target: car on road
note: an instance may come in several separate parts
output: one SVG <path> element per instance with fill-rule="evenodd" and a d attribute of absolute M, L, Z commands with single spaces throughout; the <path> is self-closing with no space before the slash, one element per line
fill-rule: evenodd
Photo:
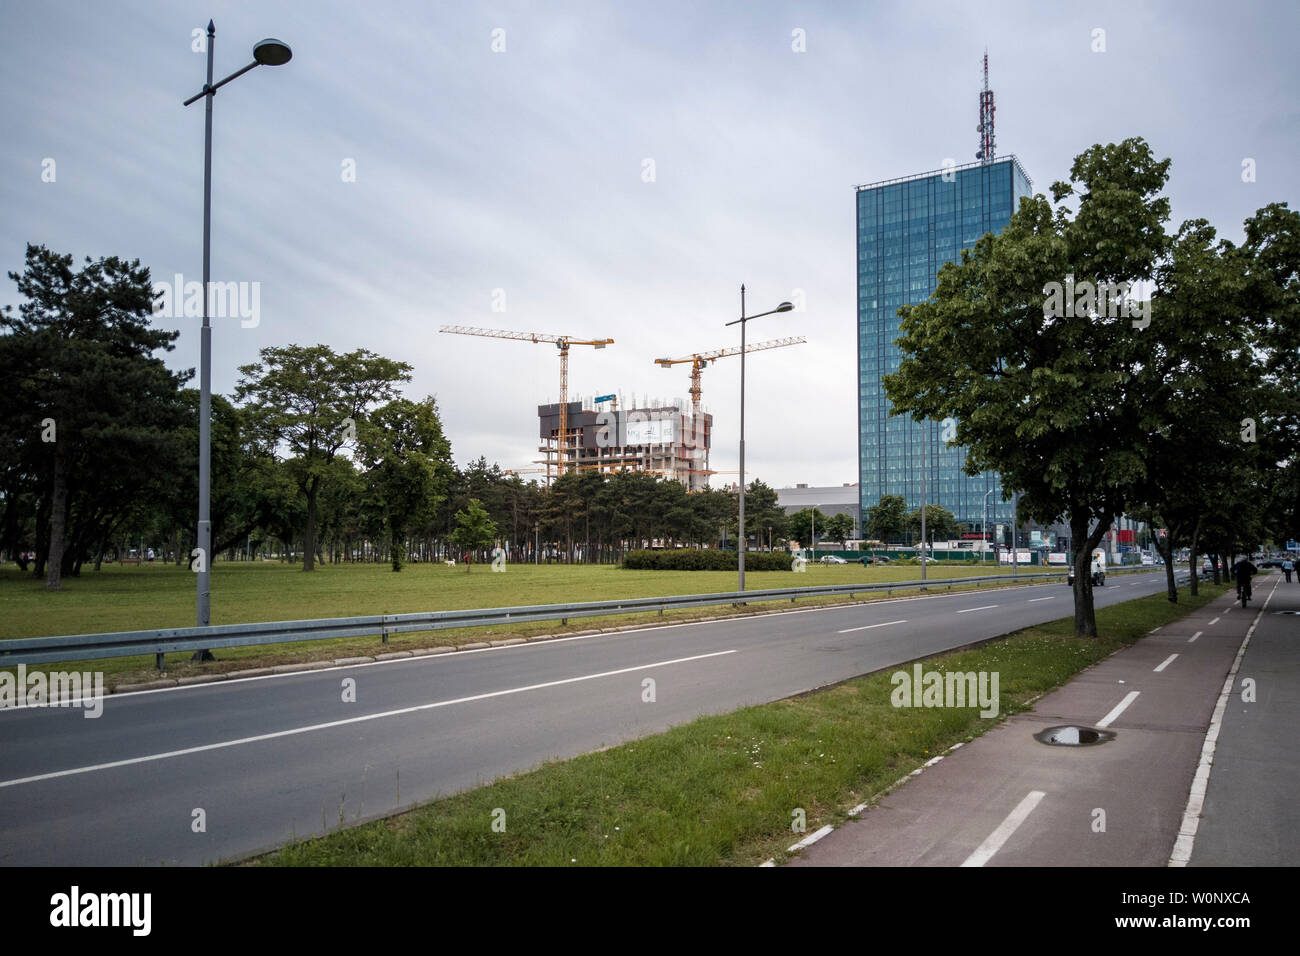
<path fill-rule="evenodd" d="M 1260 569 L 1275 568 L 1282 568 L 1283 559 L 1279 558 L 1269 558 L 1259 562 L 1258 566 Z"/>
<path fill-rule="evenodd" d="M 820 563 L 827 564 L 845 564 L 849 563 L 845 559 L 832 555 L 824 555 L 819 559 Z"/>
<path fill-rule="evenodd" d="M 1105 580 L 1106 558 L 1105 551 L 1097 550 L 1092 553 L 1091 573 L 1092 582 L 1095 587 L 1103 587 Z M 1068 571 L 1066 584 L 1073 587 L 1075 575 L 1073 564 Z"/>

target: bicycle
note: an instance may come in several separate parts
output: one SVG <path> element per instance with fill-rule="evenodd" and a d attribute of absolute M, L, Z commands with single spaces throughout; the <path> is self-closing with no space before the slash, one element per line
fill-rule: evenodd
<path fill-rule="evenodd" d="M 1237 595 L 1243 609 L 1245 609 L 1252 595 L 1250 584 L 1248 583 L 1243 585 L 1239 584 L 1237 590 Z"/>

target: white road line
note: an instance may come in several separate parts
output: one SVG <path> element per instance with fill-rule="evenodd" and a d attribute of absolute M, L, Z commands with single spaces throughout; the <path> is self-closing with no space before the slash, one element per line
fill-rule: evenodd
<path fill-rule="evenodd" d="M 1160 664 L 1154 668 L 1154 672 L 1158 673 L 1161 672 L 1179 656 L 1177 653 L 1171 655 Z"/>
<path fill-rule="evenodd" d="M 1217 701 L 1203 745 L 1199 763 L 1190 790 L 1178 837 L 1172 850 L 1168 865 L 1172 867 L 1184 867 L 1190 862 L 1205 797 L 1208 787 L 1212 764 L 1224 713 L 1241 663 L 1255 629 L 1277 587 L 1277 583 L 1259 610 L 1236 654 Z"/>
<path fill-rule="evenodd" d="M 845 629 L 836 632 L 841 634 L 897 624 L 906 623 L 906 620 L 894 620 L 896 621 L 885 622 L 869 625 Z"/>
<path fill-rule="evenodd" d="M 1028 603 L 1051 600 L 1055 599 L 1055 596 L 1051 596 L 1047 597 L 1044 597 L 1032 599 L 1029 599 Z"/>
<path fill-rule="evenodd" d="M 826 825 L 788 848 L 788 852 L 795 852 L 800 849 L 808 847 L 833 831 L 834 826 Z"/>
<path fill-rule="evenodd" d="M 1000 605 L 989 605 L 973 608 L 959 610 L 955 613 L 966 613 L 988 609 L 995 608 Z"/>
<path fill-rule="evenodd" d="M 1210 625 L 1213 625 L 1217 623 L 1220 619 L 1219 617 L 1216 617 L 1207 623 Z"/>
<path fill-rule="evenodd" d="M 1188 643 L 1193 642 L 1199 638 L 1203 632 L 1201 631 L 1197 631 L 1190 637 Z"/>
<path fill-rule="evenodd" d="M 1132 691 L 1096 725 L 1099 728 L 1104 728 L 1108 726 L 1121 715 L 1124 710 L 1138 697 L 1140 692 L 1136 691 Z"/>
<path fill-rule="evenodd" d="M 1045 793 L 1041 791 L 1031 791 L 988 837 L 960 866 L 965 867 L 981 867 L 987 863 L 1014 833 L 1044 797 Z"/>
<path fill-rule="evenodd" d="M 735 649 L 663 661 L 591 674 L 430 703 L 226 741 L 155 754 L 24 777 L 0 782 L 0 789 L 23 784 L 160 760 L 291 736 L 394 716 L 399 716 L 459 704 L 509 695 L 694 661 L 737 653 Z"/>
<path fill-rule="evenodd" d="M 1153 634 L 1160 630 L 1162 626 L 1156 626 L 1158 627 L 1152 629 L 1152 630 L 1148 633 Z"/>

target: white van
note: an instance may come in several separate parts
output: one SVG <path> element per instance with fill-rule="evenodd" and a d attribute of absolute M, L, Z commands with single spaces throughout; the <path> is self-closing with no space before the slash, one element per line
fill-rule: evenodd
<path fill-rule="evenodd" d="M 1092 553 L 1091 570 L 1092 583 L 1096 587 L 1104 586 L 1107 559 L 1105 550 L 1097 549 Z M 1067 585 L 1072 586 L 1074 582 L 1074 570 L 1072 565 L 1067 576 Z"/>

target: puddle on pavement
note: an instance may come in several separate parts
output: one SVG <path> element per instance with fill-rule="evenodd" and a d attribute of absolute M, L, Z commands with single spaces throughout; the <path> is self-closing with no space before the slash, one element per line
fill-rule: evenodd
<path fill-rule="evenodd" d="M 1115 738 L 1115 733 L 1076 725 L 1053 726 L 1033 735 L 1041 743 L 1056 746 L 1086 746 L 1104 743 Z"/>

